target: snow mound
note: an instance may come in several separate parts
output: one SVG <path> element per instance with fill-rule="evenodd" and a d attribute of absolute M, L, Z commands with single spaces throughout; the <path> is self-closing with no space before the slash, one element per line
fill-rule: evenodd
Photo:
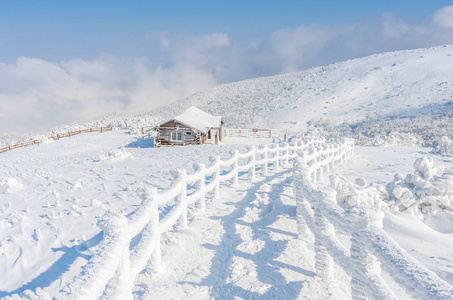
<path fill-rule="evenodd" d="M 121 148 L 119 149 L 115 149 L 109 152 L 108 155 L 100 155 L 99 157 L 99 161 L 118 161 L 132 157 L 132 154 L 124 149 L 125 148 Z"/>
<path fill-rule="evenodd" d="M 1 181 L 0 182 L 0 192 L 5 194 L 6 193 L 14 193 L 21 190 L 24 187 L 22 183 L 21 183 L 15 178 L 8 178 L 8 179 Z"/>
<path fill-rule="evenodd" d="M 452 233 L 453 233 L 453 212 L 444 212 L 446 213 L 439 214 L 432 216 L 428 217 L 425 222 L 425 224 L 426 224 L 435 230 L 439 232 L 447 234 Z"/>

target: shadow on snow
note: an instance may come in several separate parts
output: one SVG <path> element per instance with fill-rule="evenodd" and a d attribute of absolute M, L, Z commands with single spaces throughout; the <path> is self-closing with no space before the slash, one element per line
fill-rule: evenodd
<path fill-rule="evenodd" d="M 28 283 L 17 289 L 10 292 L 0 291 L 0 298 L 17 294 L 19 294 L 27 290 L 31 290 L 35 291 L 38 287 L 42 289 L 49 286 L 64 274 L 79 257 L 89 260 L 91 256 L 83 253 L 91 247 L 98 245 L 102 240 L 103 236 L 103 232 L 101 232 L 79 245 L 75 245 L 71 247 L 51 248 L 55 252 L 63 251 L 63 255 L 48 269 Z"/>
<path fill-rule="evenodd" d="M 242 200 L 236 203 L 232 203 L 236 208 L 231 214 L 218 218 L 224 226 L 224 234 L 220 245 L 205 244 L 202 246 L 215 251 L 209 276 L 203 279 L 201 283 L 181 282 L 194 285 L 210 287 L 212 298 L 232 299 L 239 297 L 247 299 L 267 299 L 271 298 L 294 299 L 299 295 L 303 285 L 303 281 L 287 282 L 284 276 L 280 273 L 280 269 L 289 269 L 305 276 L 314 277 L 315 273 L 296 266 L 286 264 L 276 260 L 287 247 L 288 240 L 281 240 L 275 241 L 271 239 L 271 232 L 275 232 L 295 238 L 297 234 L 269 227 L 277 221 L 280 215 L 290 218 L 295 218 L 295 207 L 284 205 L 279 197 L 283 195 L 284 185 L 291 185 L 291 178 L 287 178 L 278 184 L 273 184 L 271 192 L 261 192 L 260 187 L 284 175 L 287 171 L 282 171 L 265 178 L 246 191 L 245 195 Z M 250 260 L 256 265 L 257 277 L 260 282 L 272 286 L 263 294 L 248 290 L 227 281 L 229 272 L 235 256 Z M 236 224 L 249 226 L 253 231 L 253 239 L 264 241 L 264 248 L 254 254 L 245 253 L 236 248 L 243 242 L 240 235 L 236 230 Z M 263 207 L 260 217 L 257 221 L 250 223 L 245 222 L 241 219 L 246 212 L 246 208 L 251 206 L 257 194 L 269 194 L 269 203 Z"/>

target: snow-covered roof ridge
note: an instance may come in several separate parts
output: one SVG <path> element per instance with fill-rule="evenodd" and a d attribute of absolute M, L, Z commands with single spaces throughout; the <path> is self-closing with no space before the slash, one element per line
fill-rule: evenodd
<path fill-rule="evenodd" d="M 180 113 L 160 122 L 153 127 L 157 127 L 162 125 L 170 121 L 174 120 L 205 133 L 211 128 L 220 127 L 222 124 L 222 116 L 215 116 L 208 113 L 194 106 L 192 106 L 185 110 L 184 112 Z"/>

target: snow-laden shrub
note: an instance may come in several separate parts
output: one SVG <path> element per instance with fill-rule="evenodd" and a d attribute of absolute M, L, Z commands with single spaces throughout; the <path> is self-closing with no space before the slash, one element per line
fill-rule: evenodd
<path fill-rule="evenodd" d="M 384 187 L 378 184 L 371 184 L 366 187 L 366 181 L 361 178 L 356 179 L 355 184 L 345 178 L 340 176 L 332 175 L 330 178 L 331 187 L 335 189 L 337 202 L 344 208 L 346 209 L 356 205 L 364 205 L 373 207 L 384 210 L 389 210 L 385 199 L 388 199 L 388 194 Z"/>
<path fill-rule="evenodd" d="M 442 211 L 453 211 L 453 171 L 444 171 L 444 167 L 434 167 L 433 159 L 428 157 L 423 157 L 416 160 L 414 164 L 415 173 L 404 176 L 403 174 L 395 174 L 393 181 L 385 185 L 372 183 L 368 187 L 362 178 L 354 183 L 350 182 L 346 178 L 337 176 L 330 176 L 331 186 L 336 190 L 337 194 L 336 198 L 340 205 L 346 208 L 357 204 L 370 206 L 382 209 L 389 209 L 392 211 L 399 211 L 422 218 L 426 215 L 436 214 Z"/>
<path fill-rule="evenodd" d="M 388 200 L 392 209 L 405 212 L 411 215 L 422 217 L 425 214 L 435 214 L 443 210 L 453 211 L 453 173 L 449 172 L 444 172 L 444 167 L 434 167 L 433 159 L 428 157 L 423 157 L 416 160 L 414 164 L 415 173 L 404 176 L 400 175 L 396 175 L 393 182 L 387 184 L 386 188 L 390 196 Z"/>
<path fill-rule="evenodd" d="M 309 130 L 317 129 L 321 135 L 326 137 L 328 140 L 340 137 L 350 137 L 356 139 L 356 145 L 365 146 L 381 146 L 388 145 L 433 147 L 437 145 L 442 136 L 446 136 L 453 141 L 452 102 L 442 104 L 438 104 L 426 108 L 421 115 L 402 117 L 378 118 L 370 117 L 364 120 L 355 122 L 347 119 L 341 120 L 313 120 L 309 122 Z"/>
<path fill-rule="evenodd" d="M 449 156 L 449 157 L 453 156 L 453 141 L 448 138 L 447 136 L 443 136 L 438 143 L 439 144 L 435 147 L 433 152 L 439 154 L 443 156 Z"/>
<path fill-rule="evenodd" d="M 422 144 L 421 139 L 422 138 L 418 136 L 411 133 L 404 133 L 396 131 L 392 131 L 391 133 L 386 136 L 378 136 L 374 138 L 372 142 L 374 146 L 405 146 L 412 147 L 417 146 Z"/>

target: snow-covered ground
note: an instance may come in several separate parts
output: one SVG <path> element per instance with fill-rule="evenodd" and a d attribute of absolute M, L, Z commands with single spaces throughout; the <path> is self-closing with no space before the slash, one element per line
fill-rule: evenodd
<path fill-rule="evenodd" d="M 89 252 L 80 254 L 78 249 L 99 241 L 99 230 L 96 226 L 97 219 L 109 211 L 127 214 L 134 210 L 141 203 L 140 190 L 150 184 L 162 189 L 169 187 L 174 180 L 174 173 L 179 167 L 191 170 L 193 163 L 208 163 L 211 155 L 228 156 L 229 150 L 238 148 L 244 150 L 245 146 L 226 145 L 221 147 L 206 145 L 197 147 L 139 148 L 140 143 L 127 147 L 135 138 L 123 130 L 104 133 L 89 133 L 45 144 L 10 151 L 2 154 L 0 158 L 0 244 L 0 272 L 3 278 L 0 282 L 0 290 L 5 292 L 38 287 L 58 278 L 74 260 L 86 259 Z"/>
<path fill-rule="evenodd" d="M 209 163 L 209 157 L 215 155 L 227 158 L 230 150 L 235 149 L 246 152 L 250 139 L 233 139 L 221 146 L 210 145 L 187 147 L 146 148 L 146 143 L 131 143 L 135 138 L 123 130 L 104 133 L 88 133 L 42 145 L 28 147 L 4 153 L 0 157 L 0 243 L 0 296 L 28 295 L 20 293 L 26 290 L 36 290 L 37 295 L 52 296 L 72 279 L 89 259 L 102 239 L 102 232 L 95 224 L 106 211 L 127 215 L 137 209 L 142 200 L 140 196 L 146 186 L 155 186 L 161 189 L 168 188 L 174 180 L 174 171 L 183 167 L 191 172 L 194 163 Z M 268 177 L 261 176 L 254 182 L 249 182 L 247 175 L 241 176 L 239 188 L 222 185 L 220 200 L 208 199 L 206 212 L 202 214 L 195 209 L 190 210 L 189 229 L 169 231 L 162 239 L 163 274 L 141 275 L 135 284 L 134 295 L 139 298 L 184 299 L 228 298 L 255 299 L 259 298 L 316 299 L 326 296 L 327 287 L 315 277 L 313 241 L 297 239 L 296 212 L 292 184 L 292 171 L 289 165 L 279 171 L 272 171 Z M 453 284 L 453 214 L 444 212 L 424 222 L 402 214 L 389 212 L 386 216 L 384 229 L 413 256 L 445 280 Z M 411 173 L 414 159 L 427 153 L 430 149 L 401 147 L 375 148 L 359 147 L 355 158 L 334 171 L 351 178 L 363 177 L 368 181 L 390 182 L 394 172 Z M 346 275 L 338 269 L 338 281 L 333 299 L 350 298 L 350 286 Z M 452 160 L 437 157 L 436 162 L 453 166 Z M 263 139 L 252 143 L 270 141 Z"/>

